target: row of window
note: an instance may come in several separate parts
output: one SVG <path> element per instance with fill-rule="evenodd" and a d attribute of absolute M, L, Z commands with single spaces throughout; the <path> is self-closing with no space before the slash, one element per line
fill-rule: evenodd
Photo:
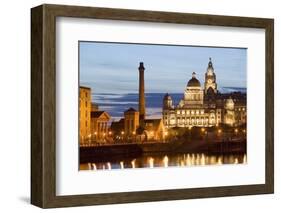
<path fill-rule="evenodd" d="M 181 120 L 185 120 L 189 121 L 190 120 L 204 120 L 208 121 L 209 119 L 209 117 L 204 117 L 206 118 L 202 117 L 187 117 L 189 118 L 183 117 L 173 117 L 167 118 L 169 117 L 164 117 L 164 120 L 173 120 L 177 119 L 178 121 Z M 217 119 L 220 120 L 221 118 L 221 116 L 217 116 Z M 211 117 L 211 119 L 214 119 L 214 117 Z"/>
<path fill-rule="evenodd" d="M 186 120 L 177 120 L 176 124 L 177 123 L 179 125 L 205 125 L 209 124 L 209 120 L 199 119 L 195 120 L 193 119 L 189 120 L 190 119 Z M 168 125 L 169 123 L 171 124 L 175 124 L 175 122 L 168 122 L 167 119 L 164 123 L 166 124 L 164 125 Z M 214 124 L 215 122 L 214 118 L 213 120 L 212 118 L 210 121 L 211 124 Z"/>
<path fill-rule="evenodd" d="M 204 114 L 204 110 L 178 110 L 177 109 L 176 114 L 183 114 L 183 115 L 185 114 L 190 115 L 188 114 L 195 115 L 193 114 L 199 115 L 199 114 L 203 115 Z M 217 111 L 217 114 L 221 114 L 221 112 L 219 111 Z M 165 114 L 169 114 L 169 112 L 164 113 L 166 112 L 163 113 Z"/>
<path fill-rule="evenodd" d="M 235 108 L 235 111 L 245 111 L 245 108 L 243 107 L 241 108 Z"/>
<path fill-rule="evenodd" d="M 201 100 L 202 98 L 200 94 L 189 94 L 191 95 L 187 95 L 187 98 L 190 100 Z"/>

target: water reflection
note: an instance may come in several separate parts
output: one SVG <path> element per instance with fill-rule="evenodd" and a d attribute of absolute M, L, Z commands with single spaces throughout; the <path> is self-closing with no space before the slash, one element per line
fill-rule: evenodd
<path fill-rule="evenodd" d="M 208 155 L 201 153 L 191 154 L 180 154 L 160 155 L 162 154 L 154 155 L 149 155 L 151 156 L 146 155 L 136 158 L 128 158 L 120 159 L 120 161 L 96 162 L 91 162 L 83 164 L 80 164 L 80 170 L 101 170 L 122 169 L 126 169 L 130 168 L 133 169 L 137 168 L 141 168 L 174 167 L 174 166 L 181 167 L 198 166 L 211 165 L 234 164 L 243 164 L 247 163 L 247 158 L 246 154 L 234 155 Z"/>

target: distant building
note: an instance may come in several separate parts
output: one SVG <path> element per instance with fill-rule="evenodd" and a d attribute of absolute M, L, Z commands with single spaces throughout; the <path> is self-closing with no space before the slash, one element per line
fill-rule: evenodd
<path fill-rule="evenodd" d="M 82 86 L 80 86 L 79 91 L 79 117 L 80 135 L 80 140 L 82 143 L 88 139 L 90 138 L 91 130 L 90 124 L 91 122 L 91 88 Z"/>
<path fill-rule="evenodd" d="M 137 111 L 133 108 L 129 108 L 128 110 L 124 112 L 124 133 L 126 137 L 132 136 L 136 135 L 136 131 L 139 126 L 139 112 Z"/>
<path fill-rule="evenodd" d="M 108 124 L 110 120 L 110 116 L 107 112 L 103 111 L 92 111 L 91 114 L 91 137 L 95 140 L 105 140 L 108 136 Z"/>
<path fill-rule="evenodd" d="M 122 135 L 122 132 L 124 135 L 125 127 L 125 122 L 124 118 L 122 118 L 118 121 L 114 121 L 111 123 L 110 130 L 114 139 L 120 139 Z"/>
<path fill-rule="evenodd" d="M 147 137 L 147 140 L 163 140 L 164 138 L 164 127 L 162 119 L 146 119 L 145 122 L 145 133 Z"/>
<path fill-rule="evenodd" d="M 239 92 L 226 94 L 222 94 L 217 90 L 216 75 L 214 71 L 213 64 L 210 58 L 205 75 L 205 81 L 203 89 L 200 82 L 196 77 L 196 75 L 193 71 L 192 78 L 188 81 L 183 98 L 177 105 L 174 105 L 172 97 L 167 93 L 163 99 L 163 118 L 165 128 L 178 127 L 185 127 L 200 126 L 202 127 L 215 126 L 223 123 L 232 126 L 237 126 L 246 123 L 246 118 L 247 114 L 246 109 L 246 95 Z"/>

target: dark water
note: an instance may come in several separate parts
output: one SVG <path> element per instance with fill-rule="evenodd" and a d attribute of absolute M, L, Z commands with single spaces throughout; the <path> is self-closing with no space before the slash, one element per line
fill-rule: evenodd
<path fill-rule="evenodd" d="M 193 154 L 184 154 L 166 154 L 148 155 L 144 155 L 140 157 L 134 158 L 126 158 L 118 160 L 105 162 L 91 162 L 83 164 L 80 164 L 80 170 L 103 170 L 120 169 L 144 168 L 179 167 L 199 166 L 210 165 L 235 164 L 243 164 L 247 163 L 247 159 L 246 154 L 228 155 L 209 155 L 201 153 Z"/>
<path fill-rule="evenodd" d="M 103 93 L 96 94 L 94 93 L 92 98 L 93 102 L 97 104 L 100 110 L 106 111 L 116 120 L 123 116 L 124 111 L 132 107 L 138 109 L 138 93 L 125 94 Z M 146 112 L 148 117 L 158 118 L 162 117 L 162 108 L 163 98 L 166 93 L 146 93 Z M 247 88 L 228 87 L 224 87 L 220 89 L 220 93 L 240 92 L 245 93 Z M 172 93 L 170 94 L 176 106 L 183 97 L 183 92 L 181 93 Z"/>

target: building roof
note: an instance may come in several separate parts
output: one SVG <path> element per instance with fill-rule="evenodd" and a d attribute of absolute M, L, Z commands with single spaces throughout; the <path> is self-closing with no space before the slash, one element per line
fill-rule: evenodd
<path fill-rule="evenodd" d="M 101 117 L 102 114 L 105 114 L 109 119 L 110 117 L 110 116 L 107 112 L 103 111 L 92 111 L 91 114 L 91 118 L 97 118 Z"/>
<path fill-rule="evenodd" d="M 124 112 L 136 112 L 136 110 L 134 108 L 130 107 L 129 109 Z"/>
<path fill-rule="evenodd" d="M 201 87 L 200 81 L 195 77 L 195 73 L 193 71 L 193 75 L 192 78 L 188 81 L 187 86 L 188 87 Z"/>
<path fill-rule="evenodd" d="M 83 86 L 79 86 L 80 89 L 84 89 L 91 90 L 91 88 L 89 87 Z"/>

